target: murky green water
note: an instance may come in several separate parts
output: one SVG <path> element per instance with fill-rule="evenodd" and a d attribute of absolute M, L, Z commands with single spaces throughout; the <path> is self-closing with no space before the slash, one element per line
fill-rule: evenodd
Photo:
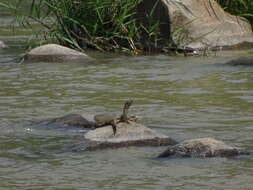
<path fill-rule="evenodd" d="M 212 137 L 253 150 L 253 67 L 233 67 L 220 64 L 239 52 L 228 52 L 215 57 L 170 57 L 162 55 L 154 56 L 133 57 L 113 55 L 93 54 L 98 60 L 87 64 L 80 63 L 72 64 L 18 64 L 10 60 L 22 52 L 22 42 L 16 40 L 19 36 L 7 35 L 2 33 L 0 24 L 1 40 L 5 40 L 11 45 L 10 49 L 0 50 L 0 179 L 0 189 L 67 189 L 194 189 L 235 189 L 253 189 L 253 158 L 228 159 L 224 158 L 200 159 L 173 159 L 158 160 L 154 158 L 166 148 L 136 148 L 136 147 L 89 152 L 84 152 L 77 148 L 83 143 L 83 135 L 86 130 L 74 129 L 55 129 L 28 125 L 28 121 L 60 116 L 70 113 L 82 113 L 88 117 L 96 113 L 105 112 L 120 112 L 124 100 L 131 98 L 135 100 L 131 112 L 139 116 L 141 122 L 160 132 L 179 140 L 201 137 Z"/>

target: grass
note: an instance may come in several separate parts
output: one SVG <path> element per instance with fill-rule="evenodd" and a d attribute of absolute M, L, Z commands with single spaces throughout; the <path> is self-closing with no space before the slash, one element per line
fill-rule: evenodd
<path fill-rule="evenodd" d="M 153 8 L 148 12 L 143 12 L 140 19 L 141 4 L 145 4 L 145 0 L 30 0 L 29 5 L 27 0 L 11 0 L 10 3 L 6 0 L 0 4 L 0 6 L 4 7 L 10 11 L 15 15 L 16 19 L 22 26 L 31 28 L 35 23 L 39 23 L 44 30 L 40 31 L 39 35 L 42 39 L 40 44 L 47 42 L 56 40 L 60 44 L 78 49 L 82 51 L 86 48 L 92 48 L 100 51 L 129 52 L 133 54 L 151 53 L 155 51 L 159 51 L 164 47 L 161 47 L 161 41 L 166 41 L 166 44 L 175 45 L 175 42 L 172 42 L 171 37 L 162 36 L 160 30 L 161 22 L 156 17 L 158 13 L 154 10 L 159 2 L 154 0 Z M 253 25 L 253 0 L 217 0 L 225 10 L 233 14 L 243 16 L 249 19 Z M 180 35 L 183 27 L 187 27 L 187 25 L 179 28 L 175 33 L 170 35 Z M 168 27 L 167 33 L 170 32 Z M 23 10 L 24 5 L 27 6 Z"/>
<path fill-rule="evenodd" d="M 111 51 L 130 52 L 134 54 L 157 48 L 157 39 L 159 39 L 159 23 L 152 18 L 152 11 L 144 17 L 150 22 L 142 23 L 136 18 L 136 9 L 143 0 L 31 0 L 29 11 L 23 11 L 19 8 L 26 0 L 18 0 L 15 5 L 6 3 L 0 3 L 3 6 L 9 9 L 15 15 L 18 22 L 25 27 L 30 27 L 35 22 L 41 24 L 45 30 L 43 35 L 45 40 L 56 39 L 61 44 L 73 47 L 82 50 L 86 48 L 93 48 L 102 51 Z M 143 36 L 149 36 L 148 42 L 144 45 L 139 42 L 143 40 Z"/>
<path fill-rule="evenodd" d="M 226 11 L 234 15 L 242 16 L 246 18 L 250 21 L 250 22 L 253 27 L 253 1 L 251 0 L 216 0 Z"/>

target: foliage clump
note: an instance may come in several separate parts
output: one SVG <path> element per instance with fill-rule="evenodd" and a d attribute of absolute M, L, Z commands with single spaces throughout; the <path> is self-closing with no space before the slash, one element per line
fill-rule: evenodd
<path fill-rule="evenodd" d="M 162 11 L 156 10 L 157 5 L 159 7 L 160 0 L 30 0 L 28 11 L 21 8 L 22 6 L 27 5 L 27 0 L 15 0 L 16 4 L 10 3 L 0 3 L 0 5 L 4 6 L 13 11 L 13 15 L 15 15 L 20 24 L 26 27 L 33 27 L 35 22 L 43 26 L 44 30 L 40 34 L 46 41 L 56 39 L 60 44 L 72 47 L 81 50 L 87 48 L 91 48 L 103 51 L 131 52 L 132 54 L 147 53 L 159 51 L 176 46 L 179 47 L 181 42 L 173 42 L 172 38 L 181 33 L 185 27 L 192 22 L 180 27 L 170 35 L 170 27 L 169 18 L 163 15 L 159 15 Z M 216 0 L 225 10 L 233 14 L 243 16 L 250 20 L 253 26 L 253 0 Z M 151 3 L 151 7 L 146 12 L 142 7 Z"/>
<path fill-rule="evenodd" d="M 216 0 L 226 11 L 234 15 L 242 16 L 246 18 L 250 21 L 252 26 L 253 26 L 253 1 L 251 0 Z"/>
<path fill-rule="evenodd" d="M 46 30 L 46 38 L 57 39 L 60 44 L 71 46 L 75 48 L 84 49 L 87 47 L 97 49 L 101 51 L 127 51 L 136 54 L 140 52 L 156 48 L 159 35 L 159 23 L 152 18 L 152 10 L 144 18 L 149 22 L 142 23 L 136 17 L 138 5 L 144 0 L 31 0 L 30 11 L 21 11 L 20 7 L 25 0 L 18 0 L 18 2 L 15 6 L 8 4 L 3 5 L 14 11 L 14 14 L 24 26 L 28 26 L 35 21 L 36 23 L 40 23 Z M 148 37 L 148 43 L 139 43 L 143 41 L 143 36 Z"/>

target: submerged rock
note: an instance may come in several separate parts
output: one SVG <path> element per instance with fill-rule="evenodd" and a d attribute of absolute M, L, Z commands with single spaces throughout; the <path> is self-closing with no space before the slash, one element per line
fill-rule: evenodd
<path fill-rule="evenodd" d="M 253 57 L 241 57 L 237 58 L 230 60 L 224 64 L 226 64 L 236 66 L 240 65 L 247 66 L 253 66 Z"/>
<path fill-rule="evenodd" d="M 129 122 L 123 122 L 117 123 L 117 130 L 115 136 L 111 126 L 108 126 L 95 129 L 88 132 L 84 135 L 85 139 L 89 140 L 90 141 L 90 145 L 85 149 L 89 150 L 93 150 L 107 148 L 115 148 L 133 146 L 158 146 L 173 145 L 177 143 L 176 141 L 172 139 L 167 136 L 158 133 L 153 130 L 146 127 L 138 123 L 131 121 L 127 121 Z"/>
<path fill-rule="evenodd" d="M 200 139 L 195 139 L 187 140 L 175 145 L 176 146 L 171 146 L 157 157 L 201 157 L 205 158 L 206 157 L 228 157 L 237 156 L 241 154 L 249 154 L 249 153 L 242 149 L 236 147 L 230 146 L 221 141 L 211 138 L 198 138 Z"/>
<path fill-rule="evenodd" d="M 224 11 L 222 7 L 214 0 L 157 0 L 150 0 L 144 2 L 141 6 L 139 12 L 143 12 L 144 15 L 154 9 L 155 13 L 154 19 L 158 20 L 160 24 L 160 31 L 162 38 L 167 39 L 172 38 L 174 42 L 178 42 L 186 47 L 201 49 L 215 47 L 224 47 L 237 48 L 247 46 L 253 43 L 253 35 L 251 26 L 248 20 L 242 17 L 232 15 Z"/>
<path fill-rule="evenodd" d="M 49 45 L 44 45 L 33 49 L 29 52 L 26 54 L 25 59 L 26 62 L 55 62 L 60 63 L 65 62 L 86 61 L 84 62 L 92 60 L 92 58 L 81 52 L 62 46 L 55 44 L 47 44 Z"/>
<path fill-rule="evenodd" d="M 93 128 L 95 127 L 95 123 L 91 121 L 89 121 L 80 115 L 78 114 L 69 114 L 62 117 L 50 119 L 42 121 L 37 122 L 36 124 L 43 125 L 49 125 L 60 126 L 69 127 L 67 126 L 76 127 L 89 128 Z"/>
<path fill-rule="evenodd" d="M 0 49 L 3 48 L 7 48 L 8 46 L 2 41 L 0 41 Z"/>

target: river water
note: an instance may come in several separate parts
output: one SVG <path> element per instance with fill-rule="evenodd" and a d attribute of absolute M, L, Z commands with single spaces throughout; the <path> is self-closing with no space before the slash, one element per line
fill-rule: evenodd
<path fill-rule="evenodd" d="M 253 150 L 253 67 L 233 67 L 222 64 L 227 60 L 239 54 L 252 54 L 253 50 L 245 52 L 219 52 L 217 56 L 201 57 L 175 57 L 163 55 L 130 57 L 121 55 L 90 53 L 97 60 L 89 63 L 61 64 L 35 63 L 20 64 L 12 60 L 24 51 L 25 44 L 23 39 L 27 39 L 22 28 L 16 28 L 16 32 L 12 33 L 8 23 L 11 18 L 3 13 L 0 22 L 0 40 L 6 41 L 11 48 L 0 50 L 0 184 L 0 189 L 54 190 L 94 189 L 184 189 L 211 189 L 215 190 L 222 189 L 253 189 L 253 159 L 249 157 L 230 159 L 225 158 L 191 159 L 155 159 L 166 147 L 153 148 L 149 147 L 141 148 L 136 147 L 88 152 L 82 151 L 80 147 L 84 143 L 83 134 L 87 131 L 79 129 L 58 129 L 31 125 L 31 121 L 61 116 L 71 113 L 80 113 L 87 117 L 97 113 L 110 112 L 120 113 L 125 100 L 133 99 L 134 103 L 130 111 L 140 118 L 140 122 L 159 132 L 167 135 L 179 141 L 186 139 L 202 137 L 214 137 L 225 142 Z"/>

